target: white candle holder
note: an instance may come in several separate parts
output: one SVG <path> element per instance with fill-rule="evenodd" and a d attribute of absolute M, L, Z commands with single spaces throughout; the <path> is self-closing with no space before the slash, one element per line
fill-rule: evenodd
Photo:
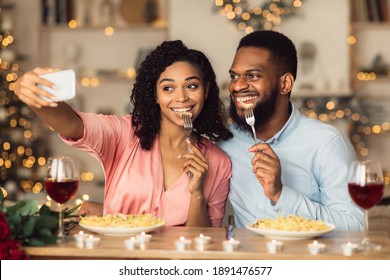
<path fill-rule="evenodd" d="M 89 235 L 89 237 L 87 238 L 85 238 L 85 245 L 86 249 L 94 249 L 96 245 L 100 242 L 100 238 L 96 237 L 92 236 L 94 235 Z"/>
<path fill-rule="evenodd" d="M 310 253 L 310 254 L 315 255 L 325 252 L 326 248 L 326 245 L 315 240 L 313 243 L 309 243 L 307 246 Z"/>
<path fill-rule="evenodd" d="M 150 242 L 150 241 L 152 237 L 152 235 L 150 234 L 145 234 L 145 232 L 140 233 L 142 234 L 136 236 L 136 239 L 142 244 L 149 242 Z"/>
<path fill-rule="evenodd" d="M 127 250 L 133 250 L 138 246 L 139 242 L 139 240 L 135 239 L 137 238 L 133 236 L 129 238 L 124 240 L 124 244 Z"/>
<path fill-rule="evenodd" d="M 228 240 L 224 240 L 223 243 L 223 247 L 225 252 L 232 252 L 237 249 L 238 249 L 239 245 L 240 245 L 240 241 L 233 239 L 235 238 L 231 238 Z"/>
<path fill-rule="evenodd" d="M 85 238 L 87 235 L 83 233 L 85 232 L 81 231 L 77 234 L 74 234 L 73 236 L 75 241 L 77 242 L 75 243 L 83 243 Z"/>
<path fill-rule="evenodd" d="M 198 238 L 197 236 L 195 239 L 195 242 L 197 246 L 203 246 L 209 244 L 211 241 L 211 237 L 209 236 L 205 236 L 202 234 L 200 234 Z"/>
<path fill-rule="evenodd" d="M 270 241 L 272 242 L 267 242 L 266 244 L 268 252 L 268 253 L 273 254 L 274 254 L 278 251 L 283 249 L 283 244 L 284 246 L 283 242 L 275 240 Z"/>
<path fill-rule="evenodd" d="M 187 248 L 192 242 L 191 240 L 186 240 L 184 236 L 182 236 L 178 239 L 180 240 L 175 241 L 175 243 L 177 251 L 185 251 Z"/>
<path fill-rule="evenodd" d="M 352 254 L 358 250 L 359 245 L 355 243 L 348 242 L 346 243 L 341 245 L 342 251 L 344 256 L 352 256 Z"/>

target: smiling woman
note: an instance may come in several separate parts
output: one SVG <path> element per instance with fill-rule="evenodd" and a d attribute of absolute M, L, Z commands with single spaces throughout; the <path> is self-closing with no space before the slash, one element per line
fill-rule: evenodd
<path fill-rule="evenodd" d="M 188 48 L 180 41 L 165 41 L 148 55 L 139 67 L 131 98 L 134 108 L 132 113 L 123 117 L 108 115 L 87 113 L 74 110 L 64 102 L 57 102 L 47 91 L 35 85 L 55 86 L 40 76 L 53 70 L 37 68 L 27 73 L 18 80 L 15 92 L 23 102 L 27 104 L 51 127 L 59 133 L 64 142 L 90 154 L 99 160 L 104 169 L 106 181 L 103 212 L 100 205 L 94 208 L 86 201 L 79 213 L 97 214 L 151 214 L 166 221 L 166 225 L 209 226 L 221 226 L 225 211 L 225 207 L 231 174 L 231 163 L 226 154 L 212 143 L 231 137 L 231 132 L 224 127 L 223 113 L 214 71 L 208 59 L 202 52 Z M 191 115 L 193 126 L 188 142 L 181 116 L 184 112 Z M 50 101 L 42 100 L 40 96 L 46 96 Z"/>

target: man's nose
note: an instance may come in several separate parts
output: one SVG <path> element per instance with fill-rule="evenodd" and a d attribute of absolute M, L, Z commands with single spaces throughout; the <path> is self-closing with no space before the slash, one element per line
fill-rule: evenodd
<path fill-rule="evenodd" d="M 232 82 L 233 84 L 233 88 L 235 92 L 238 92 L 244 89 L 247 89 L 249 84 L 248 83 L 246 79 L 244 78 L 246 77 L 240 76 L 238 79 Z"/>

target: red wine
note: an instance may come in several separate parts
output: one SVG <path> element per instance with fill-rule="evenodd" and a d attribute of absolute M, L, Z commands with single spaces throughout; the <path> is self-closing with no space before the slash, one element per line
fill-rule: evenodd
<path fill-rule="evenodd" d="M 45 180 L 46 190 L 49 196 L 55 201 L 61 204 L 63 204 L 73 197 L 76 194 L 78 187 L 79 180 L 66 180 L 61 182 L 57 182 L 52 180 Z"/>
<path fill-rule="evenodd" d="M 349 183 L 348 186 L 349 192 L 351 197 L 355 203 L 364 209 L 368 209 L 373 207 L 374 206 L 379 202 L 383 195 L 384 191 L 384 183 L 369 183 L 364 186 L 361 186 L 355 183 Z"/>

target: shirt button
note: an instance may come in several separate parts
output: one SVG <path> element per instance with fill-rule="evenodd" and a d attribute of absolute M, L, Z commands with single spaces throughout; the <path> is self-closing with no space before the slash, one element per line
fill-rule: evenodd
<path fill-rule="evenodd" d="M 281 209 L 277 209 L 277 213 L 281 215 L 282 213 L 283 215 L 283 210 Z"/>
<path fill-rule="evenodd" d="M 263 204 L 259 204 L 258 207 L 259 209 L 263 208 Z"/>

